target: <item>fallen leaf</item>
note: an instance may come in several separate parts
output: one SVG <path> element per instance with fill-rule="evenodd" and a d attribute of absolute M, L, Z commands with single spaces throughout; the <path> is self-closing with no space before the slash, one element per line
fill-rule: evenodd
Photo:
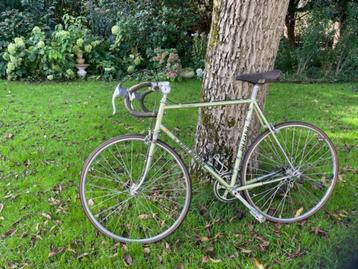
<path fill-rule="evenodd" d="M 122 244 L 122 248 L 124 253 L 128 252 L 128 246 L 126 244 Z"/>
<path fill-rule="evenodd" d="M 213 263 L 220 263 L 223 261 L 221 259 L 217 259 L 209 258 L 209 260 Z"/>
<path fill-rule="evenodd" d="M 206 228 L 204 229 L 209 229 L 213 226 L 212 225 L 211 223 L 207 223 L 204 227 Z"/>
<path fill-rule="evenodd" d="M 44 213 L 41 214 L 43 217 L 49 220 L 51 220 L 52 219 L 50 214 L 44 212 Z"/>
<path fill-rule="evenodd" d="M 133 261 L 132 257 L 131 256 L 127 254 L 127 256 L 126 254 L 123 260 L 126 266 L 132 265 Z"/>
<path fill-rule="evenodd" d="M 295 258 L 303 255 L 303 251 L 302 251 L 300 246 L 298 246 L 298 248 L 293 252 L 288 254 L 289 259 L 293 259 Z"/>
<path fill-rule="evenodd" d="M 210 247 L 206 248 L 204 251 L 205 254 L 209 256 L 214 254 L 214 249 L 211 245 Z"/>
<path fill-rule="evenodd" d="M 93 199 L 89 199 L 88 201 L 88 205 L 91 207 L 95 204 Z"/>
<path fill-rule="evenodd" d="M 35 245 L 38 240 L 42 240 L 42 237 L 38 235 L 33 235 L 31 238 L 31 245 L 34 246 L 35 246 Z"/>
<path fill-rule="evenodd" d="M 318 236 L 326 236 L 327 234 L 326 232 L 318 227 L 313 227 L 311 230 L 311 232 Z"/>
<path fill-rule="evenodd" d="M 269 242 L 261 237 L 260 237 L 256 235 L 255 238 L 259 240 L 260 241 L 259 246 L 262 252 L 265 252 L 267 249 L 269 245 Z"/>
<path fill-rule="evenodd" d="M 20 237 L 22 239 L 28 237 L 29 233 L 28 235 L 28 232 L 23 232 Z"/>
<path fill-rule="evenodd" d="M 205 236 L 203 236 L 198 239 L 202 242 L 206 242 L 209 241 L 209 238 Z"/>
<path fill-rule="evenodd" d="M 184 269 L 185 268 L 183 263 L 180 263 L 176 265 L 175 269 Z"/>
<path fill-rule="evenodd" d="M 48 256 L 49 257 L 53 257 L 58 255 L 62 253 L 63 251 L 64 253 L 64 249 L 63 247 L 57 248 L 56 247 L 52 249 Z"/>
<path fill-rule="evenodd" d="M 208 263 L 209 259 L 209 257 L 207 256 L 203 256 L 202 261 L 202 263 Z"/>
<path fill-rule="evenodd" d="M 5 136 L 6 139 L 10 139 L 14 138 L 14 134 L 10 133 Z"/>
<path fill-rule="evenodd" d="M 217 233 L 214 237 L 214 240 L 219 239 L 223 237 L 224 237 L 224 233 L 222 232 Z"/>
<path fill-rule="evenodd" d="M 1 213 L 4 207 L 4 204 L 0 203 L 0 213 Z"/>
<path fill-rule="evenodd" d="M 1 237 L 1 238 L 5 238 L 10 237 L 16 233 L 16 228 L 12 228 L 10 229 L 4 233 Z"/>
<path fill-rule="evenodd" d="M 77 260 L 80 260 L 90 255 L 90 254 L 86 252 L 76 257 Z"/>
<path fill-rule="evenodd" d="M 148 247 L 144 247 L 144 255 L 147 256 L 150 254 L 150 248 Z"/>
<path fill-rule="evenodd" d="M 67 250 L 69 252 L 73 252 L 71 253 L 76 254 L 76 251 L 70 247 L 68 247 Z"/>
<path fill-rule="evenodd" d="M 296 211 L 294 218 L 295 217 L 296 218 L 300 216 L 303 212 L 304 208 L 302 207 L 300 208 Z"/>
<path fill-rule="evenodd" d="M 166 241 L 165 243 L 165 249 L 169 251 L 170 250 L 170 246 Z"/>
<path fill-rule="evenodd" d="M 119 242 L 116 243 L 110 248 L 116 251 L 118 250 L 118 247 L 122 244 Z"/>
<path fill-rule="evenodd" d="M 19 267 L 15 264 L 11 262 L 8 262 L 7 265 L 8 269 L 15 269 Z"/>
<path fill-rule="evenodd" d="M 49 204 L 52 205 L 56 206 L 62 203 L 61 202 L 61 201 L 52 197 L 48 199 Z"/>
<path fill-rule="evenodd" d="M 241 253 L 248 254 L 249 254 L 253 251 L 251 250 L 240 247 L 239 248 Z"/>
<path fill-rule="evenodd" d="M 205 206 L 201 205 L 199 209 L 200 216 L 201 215 L 203 216 L 206 215 L 208 210 L 207 209 Z"/>
<path fill-rule="evenodd" d="M 253 258 L 252 261 L 254 265 L 257 269 L 265 269 L 265 266 L 259 262 L 256 258 Z"/>
<path fill-rule="evenodd" d="M 150 216 L 147 214 L 141 214 L 137 217 L 141 220 L 145 220 L 149 219 Z"/>

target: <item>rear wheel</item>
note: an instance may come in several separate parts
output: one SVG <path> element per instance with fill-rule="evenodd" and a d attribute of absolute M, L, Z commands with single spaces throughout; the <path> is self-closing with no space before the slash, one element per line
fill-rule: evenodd
<path fill-rule="evenodd" d="M 244 158 L 241 177 L 243 186 L 252 183 L 264 183 L 273 180 L 277 181 L 251 189 L 245 190 L 246 199 L 262 214 L 269 220 L 281 223 L 290 223 L 306 219 L 318 211 L 327 201 L 333 190 L 337 180 L 338 170 L 338 162 L 334 146 L 326 134 L 315 126 L 301 122 L 288 122 L 275 126 L 275 134 L 282 147 L 282 150 L 270 131 L 266 131 L 257 138 L 247 151 Z"/>
<path fill-rule="evenodd" d="M 100 145 L 89 157 L 86 161 L 81 175 L 80 192 L 81 203 L 86 214 L 93 225 L 102 233 L 116 240 L 123 242 L 152 243 L 165 238 L 177 229 L 184 219 L 188 211 L 191 200 L 191 182 L 187 168 L 177 153 L 165 143 L 157 140 L 153 161 L 143 185 L 137 189 L 145 166 L 149 145 L 143 135 L 129 135 L 114 138 Z"/>

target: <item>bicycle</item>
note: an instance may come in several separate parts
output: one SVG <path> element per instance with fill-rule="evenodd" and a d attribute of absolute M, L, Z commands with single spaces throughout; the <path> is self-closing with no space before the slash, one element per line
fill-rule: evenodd
<path fill-rule="evenodd" d="M 333 143 L 323 131 L 313 125 L 302 122 L 286 122 L 275 125 L 270 124 L 265 117 L 256 100 L 257 94 L 263 84 L 280 79 L 280 70 L 274 70 L 269 72 L 239 75 L 236 79 L 254 84 L 251 98 L 234 100 L 183 104 L 168 104 L 167 100 L 171 91 L 170 82 L 144 82 L 127 89 L 118 86 L 113 96 L 113 102 L 118 96 L 123 96 L 125 106 L 129 113 L 136 117 L 155 118 L 155 128 L 147 135 L 125 135 L 112 138 L 95 149 L 85 162 L 81 175 L 80 198 L 85 214 L 94 226 L 103 234 L 121 242 L 152 243 L 163 239 L 175 231 L 184 220 L 190 207 L 192 191 L 191 179 L 187 168 L 182 159 L 174 149 L 158 138 L 162 131 L 215 179 L 214 192 L 216 197 L 225 202 L 239 200 L 248 208 L 251 215 L 260 222 L 267 220 L 280 223 L 291 223 L 304 220 L 318 211 L 328 200 L 336 184 L 338 172 L 338 159 Z M 245 119 L 243 131 L 232 172 L 224 172 L 205 160 L 187 146 L 175 135 L 162 124 L 165 111 L 170 110 L 232 105 L 248 104 L 249 108 Z M 245 152 L 247 134 L 254 112 L 259 119 L 262 126 L 266 130 L 255 139 Z M 145 106 L 145 97 L 156 91 L 160 91 L 162 95 L 158 112 L 152 112 Z M 139 100 L 141 111 L 134 108 L 133 100 Z M 143 88 L 148 89 L 142 95 L 138 92 Z"/>

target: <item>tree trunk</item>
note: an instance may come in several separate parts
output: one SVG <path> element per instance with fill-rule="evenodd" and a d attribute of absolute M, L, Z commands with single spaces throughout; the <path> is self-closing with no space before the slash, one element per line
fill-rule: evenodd
<path fill-rule="evenodd" d="M 195 31 L 207 33 L 210 31 L 212 15 L 213 0 L 199 0 L 193 2 L 196 3 L 196 4 L 198 8 L 203 14 L 202 20 L 201 21 L 197 23 Z"/>
<path fill-rule="evenodd" d="M 296 27 L 296 14 L 299 2 L 301 2 L 298 0 L 290 0 L 289 3 L 287 14 L 285 19 L 285 23 L 287 31 L 287 36 L 290 47 L 292 48 L 296 47 L 296 37 L 295 33 Z"/>
<path fill-rule="evenodd" d="M 240 73 L 251 73 L 272 70 L 273 68 L 283 28 L 289 0 L 254 0 L 250 1 L 238 0 L 214 0 L 212 23 L 209 40 L 205 73 L 202 91 L 202 101 L 226 100 L 250 97 L 252 85 L 235 81 L 236 75 Z M 195 149 L 205 160 L 210 160 L 212 156 L 218 154 L 227 167 L 232 168 L 232 163 L 235 158 L 238 145 L 241 137 L 241 133 L 248 106 L 244 105 L 206 108 L 200 110 L 197 128 Z M 256 136 L 260 128 L 258 120 L 255 118 L 250 129 L 248 142 L 252 141 L 250 137 Z M 266 95 L 267 87 L 263 87 L 258 95 L 259 105 L 263 106 Z M 199 171 L 194 163 L 193 170 Z"/>

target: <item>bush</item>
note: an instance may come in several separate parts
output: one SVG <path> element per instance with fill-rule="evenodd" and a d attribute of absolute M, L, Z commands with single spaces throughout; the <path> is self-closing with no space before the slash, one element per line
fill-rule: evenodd
<path fill-rule="evenodd" d="M 349 6 L 349 10 L 347 18 L 345 27 L 341 36 L 332 53 L 332 56 L 334 65 L 334 69 L 333 71 L 336 78 L 340 76 L 348 77 L 352 74 L 357 73 L 358 69 L 358 3 L 353 3 Z"/>
<path fill-rule="evenodd" d="M 142 55 L 146 54 L 147 50 L 154 49 L 158 47 L 163 48 L 176 48 L 180 56 L 190 63 L 191 59 L 191 54 L 189 48 L 191 44 L 191 29 L 196 24 L 197 16 L 190 7 L 182 6 L 172 7 L 163 5 L 157 6 L 151 3 L 147 4 L 143 1 L 139 1 L 131 4 L 129 8 L 119 11 L 118 16 L 119 19 L 117 23 L 123 34 L 123 51 L 129 52 L 135 47 Z"/>
<path fill-rule="evenodd" d="M 6 77 L 6 63 L 4 59 L 4 54 L 7 48 L 9 43 L 16 37 L 21 36 L 27 36 L 29 31 L 35 26 L 35 19 L 31 13 L 23 12 L 16 9 L 7 10 L 0 13 L 0 77 Z"/>
<path fill-rule="evenodd" d="M 296 74 L 299 76 L 303 74 L 314 62 L 319 62 L 317 57 L 321 57 L 326 52 L 321 48 L 326 48 L 335 33 L 332 31 L 328 31 L 330 23 L 330 9 L 321 9 L 319 10 L 313 10 L 308 21 L 307 27 L 303 30 L 302 41 L 300 46 L 295 50 L 297 61 L 297 65 Z"/>
<path fill-rule="evenodd" d="M 180 73 L 182 70 L 181 60 L 180 59 L 176 49 L 163 49 L 157 48 L 152 52 L 154 56 L 150 59 L 154 64 L 154 68 L 158 71 L 160 79 L 168 79 L 172 81 L 177 80 L 175 79 L 180 79 Z"/>
<path fill-rule="evenodd" d="M 41 79 L 73 79 L 76 77 L 75 70 L 76 60 L 76 53 L 82 52 L 89 60 L 93 58 L 93 51 L 101 41 L 92 36 L 88 29 L 84 26 L 86 22 L 85 17 L 73 17 L 66 14 L 63 19 L 64 25 L 57 25 L 51 34 L 47 39 L 44 32 L 38 27 L 34 27 L 28 39 L 21 37 L 15 38 L 13 42 L 8 44 L 7 48 L 7 52 L 4 53 L 3 57 L 7 63 L 6 68 L 7 79 L 11 80 L 20 79 L 26 79 L 30 80 Z"/>
<path fill-rule="evenodd" d="M 192 64 L 195 69 L 204 69 L 205 65 L 205 61 L 207 46 L 207 37 L 205 33 L 196 33 L 192 35 L 193 39 L 192 52 Z"/>

